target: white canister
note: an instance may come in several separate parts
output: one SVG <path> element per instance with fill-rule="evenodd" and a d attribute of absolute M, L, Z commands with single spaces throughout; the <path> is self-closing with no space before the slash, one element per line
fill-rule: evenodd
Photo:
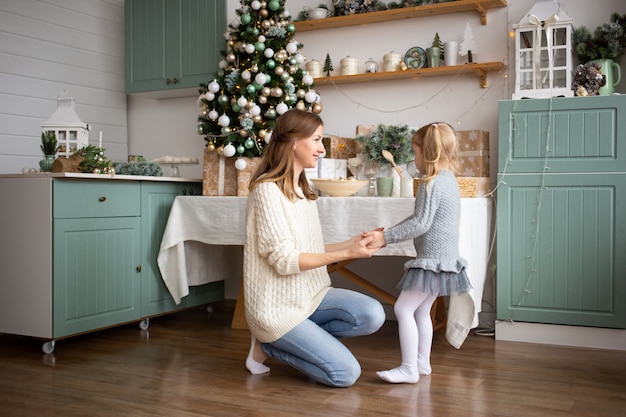
<path fill-rule="evenodd" d="M 307 61 L 306 68 L 307 72 L 314 78 L 319 78 L 323 76 L 322 64 L 318 61 L 316 60 L 312 60 L 308 62 Z"/>
<path fill-rule="evenodd" d="M 341 69 L 340 70 L 341 75 L 353 75 L 358 74 L 359 59 L 348 56 L 340 60 Z"/>
<path fill-rule="evenodd" d="M 445 66 L 453 66 L 457 65 L 458 47 L 458 42 L 450 41 L 444 43 L 444 62 Z"/>
<path fill-rule="evenodd" d="M 386 72 L 397 71 L 402 60 L 402 55 L 393 51 L 383 56 L 383 70 Z"/>

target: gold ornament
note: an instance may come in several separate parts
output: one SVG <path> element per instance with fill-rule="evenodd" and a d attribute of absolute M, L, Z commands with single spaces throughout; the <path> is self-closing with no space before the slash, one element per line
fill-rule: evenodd
<path fill-rule="evenodd" d="M 261 95 L 263 96 L 258 97 L 258 100 L 259 104 L 266 104 L 268 99 L 266 98 L 268 97 Z"/>
<path fill-rule="evenodd" d="M 218 146 L 217 151 L 218 155 L 222 155 L 224 150 L 224 146 L 223 145 L 219 147 Z"/>
<path fill-rule="evenodd" d="M 214 152 L 215 151 L 215 147 L 214 143 L 210 143 L 207 145 L 207 149 L 211 152 Z"/>
<path fill-rule="evenodd" d="M 253 65 L 250 67 L 250 71 L 253 73 L 257 73 L 259 70 L 258 65 Z"/>
<path fill-rule="evenodd" d="M 296 108 L 300 110 L 305 110 L 305 105 L 303 101 L 299 101 L 296 105 Z"/>
<path fill-rule="evenodd" d="M 259 11 L 260 16 L 264 18 L 266 18 L 269 14 L 268 10 L 264 8 Z"/>
<path fill-rule="evenodd" d="M 277 66 L 275 69 L 275 74 L 281 76 L 284 72 L 284 68 L 281 66 Z"/>
<path fill-rule="evenodd" d="M 269 87 L 263 87 L 261 91 L 262 96 L 267 97 L 271 94 L 271 91 Z"/>
<path fill-rule="evenodd" d="M 264 139 L 266 137 L 267 133 L 268 132 L 264 129 L 260 129 L 258 133 L 258 134 L 261 139 Z"/>
<path fill-rule="evenodd" d="M 312 105 L 312 112 L 316 114 L 317 114 L 321 113 L 322 109 L 322 104 L 318 102 L 317 102 Z"/>

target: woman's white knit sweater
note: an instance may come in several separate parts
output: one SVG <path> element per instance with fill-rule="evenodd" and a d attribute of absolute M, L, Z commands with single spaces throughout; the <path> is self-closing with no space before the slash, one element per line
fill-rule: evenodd
<path fill-rule="evenodd" d="M 298 261 L 299 253 L 324 253 L 324 242 L 316 202 L 304 199 L 288 200 L 274 182 L 263 182 L 253 189 L 248 198 L 247 205 L 246 234 L 244 248 L 244 259 L 243 276 L 245 311 L 249 329 L 261 343 L 269 343 L 277 340 L 311 315 L 319 305 L 332 284 L 326 268 L 322 267 L 300 272 Z"/>

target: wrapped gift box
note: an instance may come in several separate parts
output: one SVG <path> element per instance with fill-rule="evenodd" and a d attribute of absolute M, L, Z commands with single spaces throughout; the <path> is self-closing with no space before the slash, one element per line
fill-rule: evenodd
<path fill-rule="evenodd" d="M 326 150 L 326 158 L 342 159 L 346 159 L 354 157 L 361 151 L 361 145 L 353 139 L 335 136 L 328 136 L 323 139 L 323 143 Z"/>
<path fill-rule="evenodd" d="M 459 142 L 459 147 L 457 155 L 457 171 L 460 176 L 469 177 L 490 177 L 489 162 L 489 132 L 477 130 L 466 130 L 464 131 L 457 131 Z"/>
<path fill-rule="evenodd" d="M 376 129 L 378 125 L 357 125 L 356 130 L 355 136 L 363 136 L 368 134 L 372 131 Z"/>
<path fill-rule="evenodd" d="M 237 178 L 237 196 L 249 196 L 249 186 L 252 175 L 255 173 L 260 163 L 262 158 L 258 157 L 252 158 L 244 157 L 247 163 L 247 167 L 242 170 L 237 170 L 236 174 Z"/>
<path fill-rule="evenodd" d="M 234 158 L 227 158 L 214 151 L 210 151 L 206 147 L 204 153 L 203 178 L 203 184 L 202 195 L 207 196 L 235 196 L 237 193 L 237 175 Z"/>
<path fill-rule="evenodd" d="M 318 178 L 327 178 L 338 179 L 347 177 L 347 159 L 320 158 L 318 161 Z"/>

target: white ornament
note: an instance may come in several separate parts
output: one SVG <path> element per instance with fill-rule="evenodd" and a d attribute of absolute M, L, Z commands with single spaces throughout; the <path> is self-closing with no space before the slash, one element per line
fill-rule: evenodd
<path fill-rule="evenodd" d="M 299 65 L 300 65 L 304 63 L 306 59 L 306 58 L 303 54 L 299 53 L 295 55 L 296 61 Z"/>
<path fill-rule="evenodd" d="M 208 90 L 213 93 L 220 91 L 220 87 L 219 83 L 215 80 L 213 80 L 208 86 Z"/>
<path fill-rule="evenodd" d="M 256 49 L 254 45 L 254 44 L 249 43 L 251 44 L 246 44 L 245 49 L 245 51 L 249 54 L 250 54 L 254 53 Z"/>
<path fill-rule="evenodd" d="M 230 26 L 231 26 L 236 29 L 237 28 L 239 27 L 240 23 L 239 19 L 233 19 L 233 21 L 231 21 Z"/>
<path fill-rule="evenodd" d="M 266 37 L 263 35 L 259 35 L 257 39 L 260 42 L 264 43 L 266 41 Z"/>
<path fill-rule="evenodd" d="M 306 86 L 312 85 L 314 81 L 313 76 L 309 75 L 311 74 L 307 74 L 303 76 L 302 79 L 303 84 L 308 85 Z"/>
<path fill-rule="evenodd" d="M 241 74 L 242 79 L 246 81 L 250 80 L 251 76 L 251 72 L 248 70 L 244 70 Z"/>
<path fill-rule="evenodd" d="M 247 163 L 245 159 L 242 158 L 238 158 L 235 162 L 235 168 L 240 171 L 243 170 L 247 167 Z"/>
<path fill-rule="evenodd" d="M 261 8 L 261 4 L 260 1 L 256 0 L 253 0 L 251 3 L 251 8 L 254 10 L 259 10 Z"/>
<path fill-rule="evenodd" d="M 209 101 L 213 101 L 215 98 L 215 94 L 211 92 L 207 92 L 205 95 L 206 100 Z"/>
<path fill-rule="evenodd" d="M 260 106 L 259 106 L 255 104 L 250 110 L 250 113 L 252 117 L 257 116 L 261 114 L 261 110 Z"/>
<path fill-rule="evenodd" d="M 298 48 L 298 44 L 295 42 L 291 42 L 286 45 L 286 51 L 291 54 L 295 54 L 297 52 Z"/>
<path fill-rule="evenodd" d="M 276 106 L 276 112 L 280 115 L 284 114 L 288 109 L 288 107 L 283 101 Z"/>
<path fill-rule="evenodd" d="M 220 116 L 218 120 L 219 125 L 223 127 L 228 127 L 230 123 L 230 118 L 226 115 L 224 114 Z"/>
<path fill-rule="evenodd" d="M 228 67 L 228 64 L 226 60 L 220 60 L 219 64 L 219 68 L 222 69 L 224 69 Z"/>
<path fill-rule="evenodd" d="M 261 85 L 263 85 L 268 81 L 267 76 L 266 74 L 262 73 L 258 73 L 255 77 L 255 82 Z"/>
<path fill-rule="evenodd" d="M 247 105 L 248 101 L 244 96 L 242 96 L 238 98 L 237 103 L 241 108 L 243 108 Z"/>
<path fill-rule="evenodd" d="M 236 148 L 230 143 L 225 146 L 224 145 L 223 154 L 226 157 L 232 157 L 236 152 Z"/>
<path fill-rule="evenodd" d="M 274 51 L 270 48 L 266 48 L 264 51 L 264 56 L 267 58 L 272 58 L 274 54 Z"/>
<path fill-rule="evenodd" d="M 309 103 L 313 103 L 316 101 L 317 97 L 317 95 L 315 91 L 308 91 L 305 96 L 305 100 Z"/>
<path fill-rule="evenodd" d="M 214 109 L 208 113 L 208 115 L 211 120 L 215 120 L 219 117 L 219 113 Z"/>

